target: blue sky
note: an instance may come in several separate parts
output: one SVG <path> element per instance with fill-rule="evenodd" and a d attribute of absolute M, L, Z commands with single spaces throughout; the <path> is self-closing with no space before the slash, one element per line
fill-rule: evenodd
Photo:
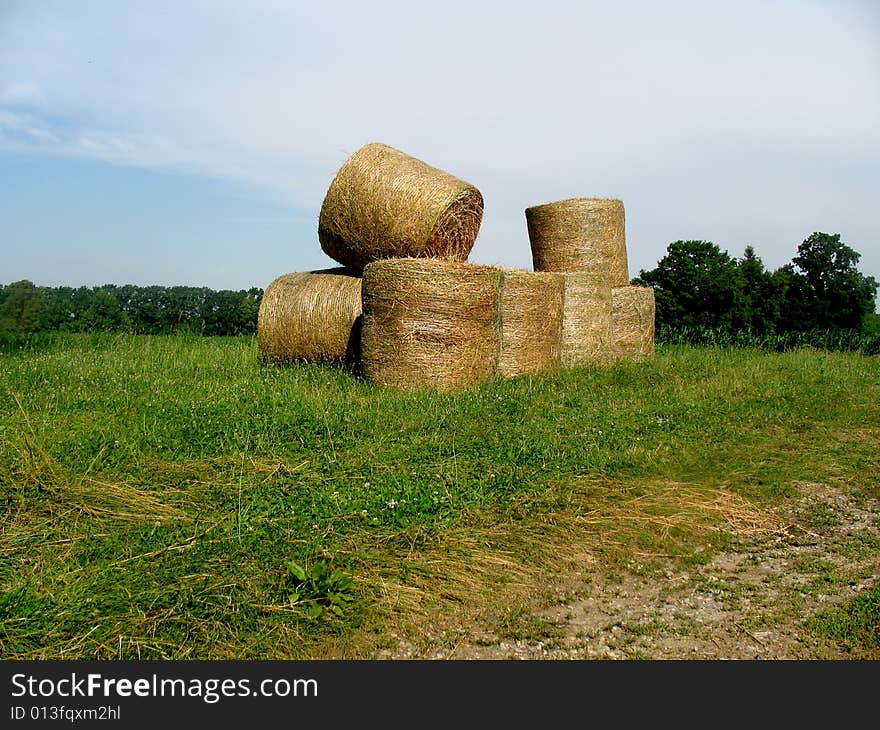
<path fill-rule="evenodd" d="M 26 278 L 43 285 L 121 283 L 189 284 L 234 289 L 266 285 L 280 273 L 330 266 L 317 241 L 317 216 L 326 188 L 347 155 L 371 140 L 388 143 L 478 185 L 487 203 L 472 262 L 531 267 L 524 207 L 573 196 L 621 197 L 625 203 L 631 276 L 654 266 L 672 239 L 707 239 L 738 256 L 749 243 L 772 269 L 790 261 L 799 243 L 816 229 L 837 234 L 862 254 L 861 270 L 880 279 L 880 4 L 871 0 L 713 3 L 695 2 L 485 2 L 461 3 L 371 2 L 70 2 L 0 0 L 0 283 Z"/>

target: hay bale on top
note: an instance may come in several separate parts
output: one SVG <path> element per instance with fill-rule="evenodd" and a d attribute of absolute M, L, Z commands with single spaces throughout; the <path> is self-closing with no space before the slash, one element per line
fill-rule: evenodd
<path fill-rule="evenodd" d="M 344 265 L 360 270 L 371 261 L 387 258 L 423 257 L 465 262 L 473 246 L 482 221 L 483 201 L 481 193 L 472 185 L 389 146 L 374 142 L 359 149 L 342 166 L 329 187 L 321 208 L 318 233 L 322 249 L 332 258 Z"/>
<path fill-rule="evenodd" d="M 617 199 L 591 198 L 573 198 L 527 208 L 525 212 L 535 271 L 544 271 L 590 273 L 607 277 L 613 287 L 629 285 L 629 279 L 625 235 L 625 215 L 623 203 Z"/>
<path fill-rule="evenodd" d="M 593 274 L 564 274 L 563 316 L 560 359 L 563 366 L 570 367 L 583 365 L 605 363 L 611 360 L 612 336 L 612 287 L 606 278 Z"/>
<path fill-rule="evenodd" d="M 364 270 L 363 293 L 362 370 L 366 378 L 376 383 L 411 390 L 426 388 L 447 391 L 483 382 L 495 373 L 499 347 L 498 308 L 501 272 L 491 267 L 437 260 L 407 258 L 382 260 L 368 264 Z"/>
<path fill-rule="evenodd" d="M 653 288 L 647 287 L 626 286 L 612 288 L 612 311 L 613 353 L 617 358 L 644 359 L 653 356 L 655 348 L 654 338 L 655 328 L 655 297 Z"/>
<path fill-rule="evenodd" d="M 560 354 L 564 280 L 561 274 L 504 269 L 501 296 L 501 335 L 498 374 L 508 377 L 545 372 L 557 366 Z"/>
<path fill-rule="evenodd" d="M 336 268 L 326 270 L 285 274 L 274 280 L 264 292 L 258 314 L 258 336 L 262 353 L 265 359 L 281 362 L 299 360 L 314 362 L 331 361 L 355 363 L 359 354 L 361 299 L 361 279 L 349 269 Z"/>

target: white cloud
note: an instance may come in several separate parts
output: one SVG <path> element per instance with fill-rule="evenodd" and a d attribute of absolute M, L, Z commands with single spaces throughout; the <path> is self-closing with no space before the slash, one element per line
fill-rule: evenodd
<path fill-rule="evenodd" d="M 59 142 L 58 137 L 46 126 L 39 120 L 32 115 L 15 113 L 0 109 L 0 143 L 5 139 L 12 142 L 17 140 L 19 144 L 30 145 L 53 145 Z"/>

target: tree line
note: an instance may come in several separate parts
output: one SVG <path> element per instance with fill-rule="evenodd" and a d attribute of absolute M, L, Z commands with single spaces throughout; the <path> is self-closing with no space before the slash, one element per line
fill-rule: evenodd
<path fill-rule="evenodd" d="M 656 302 L 656 322 L 660 339 L 676 339 L 684 331 L 722 339 L 733 333 L 749 333 L 760 337 L 796 333 L 849 331 L 880 338 L 880 322 L 875 311 L 878 282 L 858 270 L 859 253 L 842 242 L 840 235 L 815 232 L 802 242 L 791 262 L 774 271 L 768 270 L 751 246 L 747 246 L 741 258 L 733 258 L 712 242 L 699 240 L 676 241 L 668 245 L 666 254 L 651 271 L 641 270 L 632 284 L 654 287 Z"/>
<path fill-rule="evenodd" d="M 840 235 L 815 232 L 800 244 L 792 262 L 774 271 L 768 270 L 750 245 L 740 258 L 734 258 L 713 243 L 701 240 L 673 241 L 654 269 L 641 271 L 632 284 L 650 286 L 655 289 L 657 334 L 660 341 L 761 344 L 763 338 L 786 336 L 776 343 L 809 344 L 836 349 L 880 349 L 880 320 L 874 309 L 879 283 L 856 268 L 861 255 L 840 240 Z M 167 334 L 180 331 L 206 335 L 256 334 L 258 312 L 263 292 L 260 288 L 215 291 L 206 287 L 111 285 L 73 288 L 36 286 L 28 280 L 0 286 L 0 333 L 78 332 L 117 331 L 144 334 Z M 860 333 L 856 338 L 839 333 Z"/>
<path fill-rule="evenodd" d="M 206 335 L 231 335 L 252 334 L 256 332 L 258 310 L 263 292 L 260 288 L 236 291 L 228 290 L 216 291 L 206 287 L 113 285 L 74 288 L 35 286 L 31 281 L 23 280 L 0 287 L 0 332 L 25 333 L 54 332 L 87 332 L 104 331 L 143 334 L 168 334 L 180 331 Z"/>

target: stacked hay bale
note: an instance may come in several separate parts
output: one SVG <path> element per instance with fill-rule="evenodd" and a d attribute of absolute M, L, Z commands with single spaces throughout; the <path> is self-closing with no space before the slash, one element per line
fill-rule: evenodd
<path fill-rule="evenodd" d="M 337 362 L 355 366 L 359 358 L 361 304 L 361 278 L 354 272 L 344 267 L 326 270 L 283 274 L 277 278 L 265 289 L 258 313 L 258 336 L 263 359 L 279 362 L 300 361 L 313 362 Z"/>
<path fill-rule="evenodd" d="M 500 317 L 501 272 L 493 268 L 465 263 L 480 228 L 484 201 L 477 187 L 387 145 L 375 143 L 363 146 L 346 160 L 328 188 L 319 215 L 318 236 L 323 252 L 347 268 L 281 276 L 266 289 L 258 320 L 259 339 L 265 359 L 314 361 L 335 360 L 357 365 L 370 381 L 407 389 L 426 387 L 446 391 L 484 381 L 497 372 L 501 338 Z"/>
<path fill-rule="evenodd" d="M 318 230 L 321 247 L 326 254 L 343 265 L 362 271 L 368 262 L 386 258 L 422 257 L 464 262 L 472 249 L 481 224 L 484 198 L 474 186 L 391 147 L 377 142 L 364 146 L 348 158 L 331 183 L 321 207 Z"/>
<path fill-rule="evenodd" d="M 385 144 L 373 143 L 360 148 L 340 167 L 325 196 L 319 218 L 318 234 L 322 249 L 331 258 L 363 272 L 362 294 L 361 371 L 371 382 L 406 389 L 432 388 L 444 392 L 482 382 L 496 373 L 500 339 L 499 316 L 500 272 L 494 268 L 465 263 L 481 226 L 484 198 L 475 186 Z"/>
<path fill-rule="evenodd" d="M 373 382 L 409 390 L 429 387 L 441 391 L 449 391 L 483 382 L 496 373 L 499 346 L 498 295 L 501 272 L 492 267 L 435 259 L 404 258 L 376 260 L 366 265 L 363 281 L 363 323 L 361 360 L 364 376 Z"/>
<path fill-rule="evenodd" d="M 359 368 L 370 382 L 406 389 L 430 388 L 448 391 L 481 383 L 494 376 L 510 377 L 539 374 L 557 367 L 606 362 L 615 357 L 643 358 L 653 354 L 653 290 L 629 286 L 623 204 L 617 199 L 575 198 L 527 208 L 526 216 L 535 272 L 467 263 L 482 221 L 483 197 L 475 186 L 385 144 L 373 143 L 360 148 L 344 162 L 328 188 L 319 214 L 318 237 L 322 250 L 345 268 L 281 275 L 266 288 L 258 317 L 258 335 L 265 360 L 335 361 Z"/>
<path fill-rule="evenodd" d="M 561 329 L 560 363 L 565 367 L 573 367 L 590 364 L 604 364 L 611 359 L 613 338 L 612 317 L 612 288 L 605 276 L 589 273 L 568 273 L 562 275 L 563 283 L 563 317 Z"/>
<path fill-rule="evenodd" d="M 654 353 L 655 307 L 654 290 L 649 287 L 627 286 L 613 288 L 611 292 L 612 316 L 614 329 L 613 346 L 613 354 L 618 358 L 637 360 L 650 358 Z"/>
<path fill-rule="evenodd" d="M 589 198 L 573 198 L 526 208 L 525 212 L 535 270 L 574 273 L 588 273 L 607 278 L 613 287 L 628 286 L 629 280 L 625 233 L 625 216 L 623 202 L 617 199 Z"/>
<path fill-rule="evenodd" d="M 601 198 L 572 198 L 526 208 L 525 212 L 535 271 L 562 272 L 565 279 L 561 360 L 563 365 L 572 366 L 605 362 L 612 358 L 643 358 L 653 354 L 654 321 L 653 291 L 630 286 L 625 235 L 625 214 L 622 200 Z"/>
<path fill-rule="evenodd" d="M 562 332 L 565 281 L 561 274 L 505 269 L 501 271 L 500 298 L 500 335 L 497 374 L 504 377 L 539 374 L 557 367 L 563 351 Z"/>

